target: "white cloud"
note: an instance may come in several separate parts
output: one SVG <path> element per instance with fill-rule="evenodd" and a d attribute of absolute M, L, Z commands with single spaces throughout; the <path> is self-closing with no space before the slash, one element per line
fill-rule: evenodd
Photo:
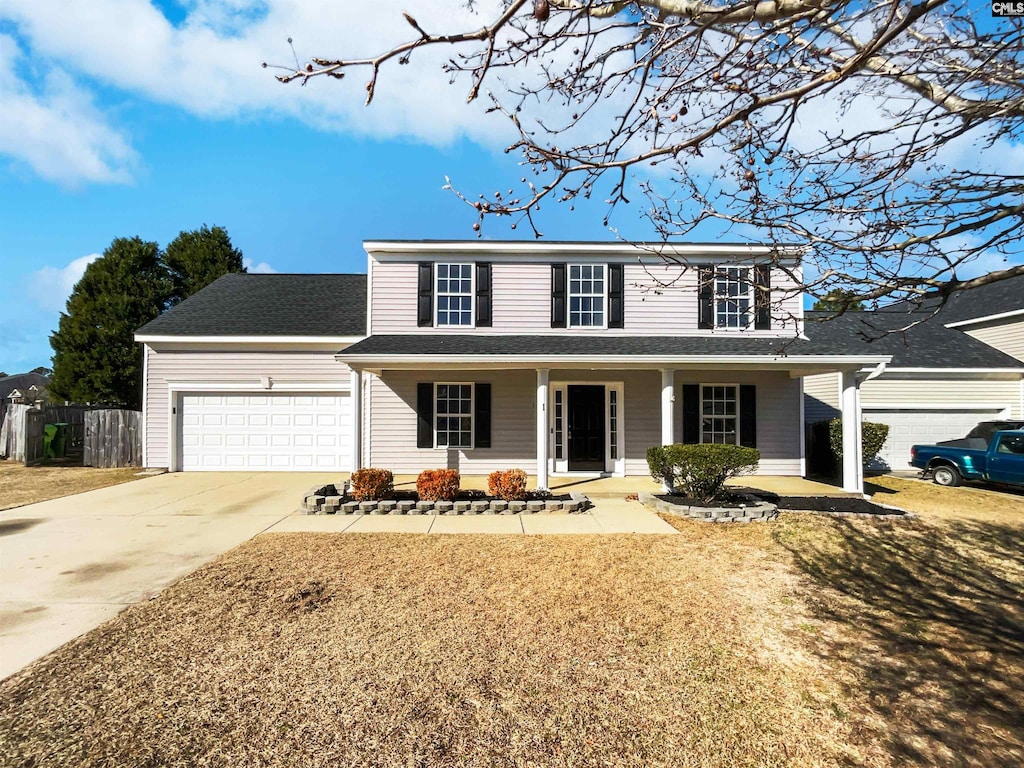
<path fill-rule="evenodd" d="M 251 258 L 247 257 L 243 257 L 243 265 L 249 273 L 262 274 L 274 274 L 278 272 L 278 270 L 274 269 L 268 262 L 256 262 Z"/>
<path fill-rule="evenodd" d="M 0 33 L 0 103 L 5 114 L 0 122 L 0 153 L 27 164 L 41 177 L 66 185 L 74 185 L 81 182 L 124 182 L 130 179 L 130 170 L 136 161 L 136 154 L 121 131 L 114 127 L 93 105 L 90 95 L 79 87 L 63 70 L 53 67 L 42 72 L 37 88 L 18 77 L 17 68 L 24 63 L 24 54 L 12 37 Z"/>
<path fill-rule="evenodd" d="M 73 260 L 66 266 L 61 268 L 49 266 L 44 267 L 30 274 L 27 279 L 27 293 L 43 310 L 57 312 L 64 311 L 67 300 L 75 286 L 83 275 L 87 266 L 102 255 L 94 253 Z"/>

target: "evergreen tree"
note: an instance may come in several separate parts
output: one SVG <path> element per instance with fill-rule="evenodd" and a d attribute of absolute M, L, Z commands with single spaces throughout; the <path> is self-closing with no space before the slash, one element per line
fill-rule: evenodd
<path fill-rule="evenodd" d="M 211 228 L 204 224 L 199 230 L 183 231 L 166 247 L 163 260 L 172 282 L 173 290 L 172 303 L 179 303 L 224 274 L 245 272 L 242 252 L 233 246 L 226 229 L 216 226 Z"/>
<path fill-rule="evenodd" d="M 856 292 L 839 288 L 834 288 L 827 293 L 824 297 L 817 300 L 813 306 L 813 310 L 833 312 L 860 311 L 864 310 L 864 303 L 857 298 Z"/>
<path fill-rule="evenodd" d="M 116 238 L 100 258 L 90 264 L 74 289 L 60 318 L 58 329 L 50 337 L 54 355 L 50 391 L 57 399 L 75 402 L 90 402 L 138 409 L 141 403 L 143 362 L 141 346 L 134 341 L 134 331 L 157 316 L 167 307 L 171 294 L 171 283 L 161 262 L 158 244 L 134 238 Z"/>

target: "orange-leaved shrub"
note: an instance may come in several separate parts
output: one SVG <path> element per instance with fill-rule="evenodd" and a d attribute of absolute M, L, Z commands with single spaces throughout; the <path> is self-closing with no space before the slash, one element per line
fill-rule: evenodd
<path fill-rule="evenodd" d="M 492 472 L 488 478 L 488 486 L 489 494 L 506 501 L 521 501 L 527 498 L 527 473 L 521 469 L 511 469 Z"/>
<path fill-rule="evenodd" d="M 389 470 L 374 468 L 362 468 L 351 474 L 351 494 L 358 501 L 373 501 L 381 499 L 393 493 L 394 488 L 393 481 L 393 473 Z"/>
<path fill-rule="evenodd" d="M 424 501 L 451 501 L 455 499 L 460 489 L 460 476 L 458 471 L 453 469 L 436 469 L 432 470 L 425 470 L 418 475 L 416 487 L 419 498 Z"/>

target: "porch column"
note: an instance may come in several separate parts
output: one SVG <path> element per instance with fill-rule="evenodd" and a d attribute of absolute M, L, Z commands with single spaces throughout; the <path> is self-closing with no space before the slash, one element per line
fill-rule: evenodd
<path fill-rule="evenodd" d="M 843 491 L 863 493 L 863 467 L 861 457 L 861 416 L 859 382 L 855 371 L 843 371 L 841 375 L 842 396 L 841 401 L 843 457 L 842 478 Z"/>
<path fill-rule="evenodd" d="M 547 405 L 548 397 L 549 369 L 537 369 L 537 395 L 536 408 L 537 430 L 537 457 L 536 488 L 541 489 L 548 489 L 548 461 L 549 431 Z"/>
<path fill-rule="evenodd" d="M 670 369 L 662 369 L 661 374 L 662 381 L 661 412 L 662 425 L 661 432 L 661 439 L 662 445 L 671 445 L 675 443 L 675 436 L 674 432 L 675 416 L 674 370 Z"/>
<path fill-rule="evenodd" d="M 355 369 L 350 369 L 350 393 L 352 413 L 351 446 L 352 472 L 362 468 L 362 372 Z"/>

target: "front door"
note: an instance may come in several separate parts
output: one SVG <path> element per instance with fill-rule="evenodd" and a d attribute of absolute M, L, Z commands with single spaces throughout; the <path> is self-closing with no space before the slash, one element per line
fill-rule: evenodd
<path fill-rule="evenodd" d="M 605 471 L 605 386 L 571 385 L 567 387 L 568 410 L 568 470 L 573 471 Z"/>

